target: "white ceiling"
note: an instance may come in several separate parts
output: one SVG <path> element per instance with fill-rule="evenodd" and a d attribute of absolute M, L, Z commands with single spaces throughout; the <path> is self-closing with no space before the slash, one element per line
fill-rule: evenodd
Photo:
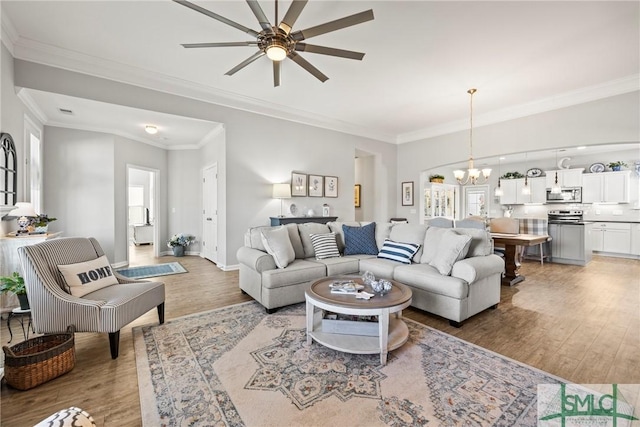
<path fill-rule="evenodd" d="M 172 92 L 190 94 L 213 102 L 313 124 L 394 143 L 400 143 L 468 128 L 469 100 L 466 91 L 473 86 L 479 89 L 474 98 L 474 122 L 476 126 L 638 90 L 640 55 L 640 7 L 637 1 L 540 1 L 526 2 L 442 1 L 338 1 L 310 0 L 293 29 L 302 29 L 372 8 L 376 20 L 309 39 L 309 43 L 366 52 L 363 62 L 308 53 L 300 54 L 330 78 L 324 84 L 288 59 L 283 63 L 281 87 L 274 88 L 270 62 L 265 56 L 230 77 L 223 74 L 255 52 L 255 47 L 184 49 L 180 43 L 235 41 L 252 40 L 251 36 L 171 1 L 2 1 L 3 41 L 16 57 Z M 77 102 L 78 114 L 87 110 L 87 116 L 133 115 L 137 112 L 29 91 L 29 95 L 51 122 L 62 126 L 69 117 L 58 117 L 55 111 L 65 103 Z M 194 1 L 201 6 L 258 31 L 259 25 L 245 1 Z M 166 147 L 197 144 L 220 126 L 214 123 L 199 135 L 180 136 L 178 131 L 154 142 Z M 164 117 L 152 117 L 142 115 L 130 121 L 137 124 L 153 120 L 162 130 Z M 121 119 L 89 124 L 100 129 L 116 129 Z M 259 1 L 268 17 L 273 19 L 274 1 Z M 132 136 L 140 129 L 124 128 L 115 133 Z M 280 20 L 288 8 L 290 1 L 280 1 Z"/>

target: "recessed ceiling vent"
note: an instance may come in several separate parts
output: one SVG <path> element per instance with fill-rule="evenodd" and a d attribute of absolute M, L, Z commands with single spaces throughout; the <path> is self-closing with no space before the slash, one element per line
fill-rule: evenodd
<path fill-rule="evenodd" d="M 64 114 L 71 115 L 73 115 L 74 114 L 72 110 L 63 108 L 59 108 L 59 111 Z"/>

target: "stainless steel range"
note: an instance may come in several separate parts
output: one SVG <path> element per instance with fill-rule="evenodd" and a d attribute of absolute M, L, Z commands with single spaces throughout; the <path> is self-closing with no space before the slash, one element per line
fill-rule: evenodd
<path fill-rule="evenodd" d="M 583 210 L 552 210 L 548 212 L 548 220 L 549 224 L 575 224 L 583 222 Z"/>

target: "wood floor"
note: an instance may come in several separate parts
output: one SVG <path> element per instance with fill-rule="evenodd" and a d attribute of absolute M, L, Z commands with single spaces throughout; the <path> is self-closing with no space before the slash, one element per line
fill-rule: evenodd
<path fill-rule="evenodd" d="M 405 316 L 473 343 L 576 383 L 640 383 L 640 261 L 597 256 L 585 267 L 525 262 L 521 270 L 528 279 L 512 288 L 502 287 L 501 302 L 496 310 L 488 310 L 468 320 L 458 329 L 449 326 L 446 320 L 415 309 L 405 310 Z M 17 391 L 2 383 L 0 423 L 3 427 L 30 426 L 62 408 L 78 406 L 92 414 L 98 426 L 140 426 L 141 418 L 131 327 L 157 322 L 157 311 L 153 310 L 121 330 L 120 355 L 116 361 L 110 358 L 107 334 L 82 333 L 76 335 L 76 366 L 70 373 L 28 391 Z M 189 273 L 162 277 L 166 285 L 166 320 L 189 314 L 251 300 L 238 289 L 238 272 L 221 272 L 213 263 L 196 256 L 153 258 L 151 246 L 141 246 L 132 252 L 131 265 L 140 265 L 179 261 Z M 4 345 L 9 339 L 4 321 L 0 331 Z M 22 339 L 20 330 L 15 336 L 15 324 L 13 344 Z"/>

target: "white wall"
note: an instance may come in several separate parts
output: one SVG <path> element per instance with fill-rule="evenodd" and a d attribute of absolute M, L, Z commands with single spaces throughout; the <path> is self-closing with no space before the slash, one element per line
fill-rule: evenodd
<path fill-rule="evenodd" d="M 640 92 L 633 92 L 506 122 L 482 127 L 474 127 L 473 149 L 475 158 L 492 157 L 498 155 L 582 145 L 586 146 L 610 143 L 639 142 L 640 136 Z M 412 181 L 419 183 L 421 171 L 436 169 L 440 166 L 467 160 L 469 156 L 468 139 L 468 131 L 464 131 L 400 145 L 398 149 L 398 173 L 397 182 Z M 419 211 L 411 212 L 412 207 L 399 207 L 397 216 L 406 217 L 412 222 L 417 222 Z"/>
<path fill-rule="evenodd" d="M 375 184 L 375 156 L 370 155 L 368 156 L 360 156 L 355 159 L 355 173 L 356 179 L 355 183 L 361 185 L 361 207 L 355 209 L 356 213 L 355 219 L 358 221 L 372 221 L 375 216 L 375 209 L 376 189 L 374 188 Z"/>
<path fill-rule="evenodd" d="M 202 229 L 202 170 L 200 166 L 200 150 L 176 150 L 168 152 L 168 169 L 170 173 L 167 190 L 168 200 L 168 217 L 167 228 L 168 236 L 180 233 L 195 235 L 196 241 L 186 249 L 190 252 L 199 253 L 201 249 Z"/>

